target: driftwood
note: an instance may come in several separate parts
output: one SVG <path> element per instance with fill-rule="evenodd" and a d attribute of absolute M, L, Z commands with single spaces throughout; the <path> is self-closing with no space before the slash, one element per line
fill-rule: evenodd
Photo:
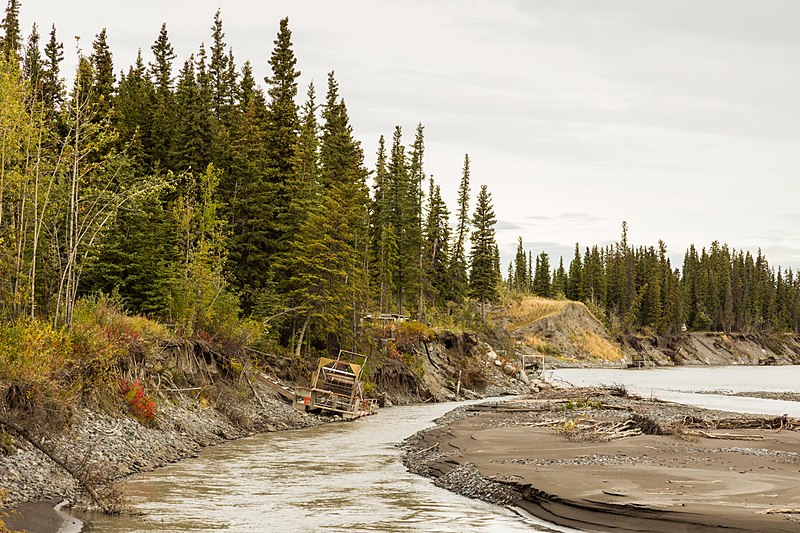
<path fill-rule="evenodd" d="M 747 417 L 716 419 L 709 420 L 692 416 L 686 416 L 682 421 L 682 425 L 687 428 L 718 429 L 747 429 L 794 430 L 800 428 L 800 419 L 795 418 L 784 415 L 779 417 Z"/>
<path fill-rule="evenodd" d="M 800 508 L 774 508 L 772 509 L 768 509 L 756 512 L 761 515 L 772 514 L 800 514 Z"/>
<path fill-rule="evenodd" d="M 592 441 L 609 441 L 622 438 L 640 436 L 643 432 L 635 420 L 629 419 L 622 421 L 598 421 L 583 419 L 571 419 L 573 420 L 557 421 L 555 426 L 559 432 L 563 432 L 566 437 L 571 440 Z"/>
<path fill-rule="evenodd" d="M 760 435 L 732 434 L 734 433 L 718 433 L 714 434 L 703 431 L 696 431 L 697 435 L 707 438 L 713 439 L 732 440 L 743 440 L 747 441 L 764 440 L 764 437 Z"/>
<path fill-rule="evenodd" d="M 24 428 L 3 416 L 0 416 L 0 426 L 3 426 L 29 443 L 59 466 L 71 476 L 88 493 L 92 500 L 96 504 L 107 514 L 118 514 L 120 511 L 119 506 L 109 500 L 98 492 L 94 482 L 86 474 L 86 469 L 77 468 L 71 465 L 64 459 L 60 458 L 54 449 L 47 445 L 42 439 L 37 439 Z"/>

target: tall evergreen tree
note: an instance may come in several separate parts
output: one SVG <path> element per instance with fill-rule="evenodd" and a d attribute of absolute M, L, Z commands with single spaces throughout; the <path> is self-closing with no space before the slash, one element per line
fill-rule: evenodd
<path fill-rule="evenodd" d="M 424 251 L 425 289 L 428 295 L 427 299 L 440 306 L 445 305 L 449 288 L 449 244 L 450 238 L 449 211 L 441 196 L 440 186 L 434 182 L 433 176 L 430 177 L 426 222 L 424 235 L 425 239 Z"/>
<path fill-rule="evenodd" d="M 423 203 L 424 199 L 423 184 L 425 180 L 424 163 L 424 126 L 419 122 L 416 130 L 414 142 L 411 148 L 409 167 L 409 191 L 408 200 L 409 204 L 407 226 L 404 232 L 409 253 L 408 258 L 409 264 L 414 266 L 409 273 L 414 281 L 411 290 L 416 286 L 417 311 L 417 319 L 425 320 L 426 308 L 425 286 L 430 283 L 426 276 L 427 272 L 424 266 L 425 257 L 423 247 Z"/>
<path fill-rule="evenodd" d="M 155 61 L 149 65 L 155 88 L 150 141 L 150 145 L 146 147 L 151 154 L 155 166 L 173 168 L 171 157 L 173 150 L 172 141 L 174 137 L 177 118 L 175 112 L 173 88 L 173 62 L 176 56 L 169 40 L 167 27 L 165 23 L 161 26 L 158 38 L 151 47 Z"/>
<path fill-rule="evenodd" d="M 196 172 L 204 170 L 210 162 L 211 143 L 210 116 L 210 103 L 201 83 L 204 74 L 202 61 L 196 63 L 194 56 L 190 56 L 180 73 L 174 98 L 176 114 L 181 118 L 175 125 L 174 132 L 174 141 L 171 152 L 170 159 L 177 170 L 184 170 L 191 169 Z"/>
<path fill-rule="evenodd" d="M 30 84 L 33 98 L 37 103 L 41 103 L 42 99 L 42 90 L 44 63 L 40 47 L 40 34 L 39 36 L 37 25 L 34 23 L 26 45 L 23 60 L 23 76 Z"/>
<path fill-rule="evenodd" d="M 384 135 L 380 135 L 373 186 L 372 201 L 370 205 L 370 213 L 372 262 L 374 266 L 372 270 L 377 295 L 378 307 L 381 313 L 388 312 L 394 289 L 394 272 L 397 262 L 397 243 L 394 228 L 391 224 L 391 207 L 390 203 L 391 185 L 388 178 L 387 161 Z"/>
<path fill-rule="evenodd" d="M 51 119 L 55 118 L 62 105 L 64 100 L 65 90 L 63 81 L 60 75 L 60 65 L 63 60 L 63 44 L 57 41 L 55 24 L 53 25 L 50 32 L 48 42 L 44 49 L 45 59 L 42 76 L 42 102 Z"/>
<path fill-rule="evenodd" d="M 564 298 L 566 291 L 568 277 L 564 267 L 563 257 L 560 257 L 559 262 L 559 266 L 553 275 L 552 290 L 552 296 L 556 298 Z"/>
<path fill-rule="evenodd" d="M 19 66 L 21 57 L 22 37 L 19 19 L 19 11 L 20 5 L 19 0 L 9 0 L 8 4 L 5 11 L 5 15 L 0 25 L 0 29 L 2 29 L 2 36 L 0 36 L 0 55 L 5 59 Z"/>
<path fill-rule="evenodd" d="M 470 275 L 469 279 L 470 295 L 480 301 L 482 321 L 486 316 L 486 303 L 498 300 L 499 267 L 497 259 L 495 233 L 496 216 L 493 209 L 491 197 L 486 185 L 482 185 L 478 195 L 476 209 L 472 219 L 473 231 L 471 237 L 470 264 Z"/>
<path fill-rule="evenodd" d="M 309 215 L 291 244 L 291 256 L 295 265 L 290 283 L 293 288 L 291 295 L 293 306 L 304 308 L 302 323 L 295 342 L 295 352 L 299 354 L 310 327 L 316 327 L 317 335 L 326 336 L 331 349 L 353 341 L 357 335 L 360 318 L 367 307 L 368 283 L 366 272 L 368 257 L 368 231 L 366 170 L 363 166 L 363 155 L 359 143 L 353 137 L 346 106 L 338 95 L 338 86 L 331 72 L 323 115 L 324 122 L 320 155 L 324 187 L 319 198 L 319 203 L 310 209 Z M 342 325 L 349 317 L 351 328 L 345 329 Z"/>
<path fill-rule="evenodd" d="M 211 54 L 209 66 L 209 72 L 211 91 L 211 102 L 213 110 L 216 116 L 225 122 L 234 104 L 235 90 L 235 79 L 230 79 L 231 66 L 226 44 L 224 41 L 225 35 L 223 28 L 220 9 L 215 12 L 212 28 L 212 37 Z"/>
<path fill-rule="evenodd" d="M 547 298 L 552 297 L 550 267 L 548 254 L 545 252 L 541 252 L 536 259 L 536 263 L 532 289 L 535 294 Z"/>
<path fill-rule="evenodd" d="M 111 110 L 116 82 L 114 71 L 112 54 L 107 42 L 107 33 L 104 27 L 93 42 L 92 46 L 93 50 L 90 58 L 93 68 L 93 73 L 92 96 L 95 106 L 96 120 L 102 120 L 108 118 Z"/>
<path fill-rule="evenodd" d="M 527 292 L 530 288 L 530 284 L 528 278 L 528 273 L 527 256 L 523 246 L 522 237 L 518 237 L 518 244 L 515 256 L 513 274 L 513 284 L 512 288 L 517 292 Z"/>
<path fill-rule="evenodd" d="M 266 252 L 272 250 L 271 233 L 275 208 L 273 190 L 269 178 L 271 170 L 265 141 L 266 137 L 267 108 L 263 92 L 254 85 L 249 62 L 244 65 L 240 90 L 241 98 L 241 111 L 232 128 L 231 165 L 221 184 L 221 194 L 226 206 L 226 216 L 232 236 L 230 243 L 230 258 L 236 285 L 242 296 L 242 305 L 245 312 L 251 313 L 258 303 L 263 309 L 263 299 L 270 284 L 271 256 Z"/>
<path fill-rule="evenodd" d="M 288 17 L 280 20 L 280 26 L 269 62 L 271 69 L 271 76 L 267 77 L 269 101 L 267 107 L 267 135 L 265 140 L 271 167 L 270 180 L 273 186 L 274 202 L 280 206 L 286 206 L 291 204 L 293 196 L 300 191 L 291 190 L 291 185 L 294 181 L 294 167 L 299 129 L 298 109 L 295 100 L 297 93 L 297 79 L 301 73 L 296 68 L 296 59 L 292 48 L 291 35 L 288 25 Z M 278 209 L 272 224 L 272 238 L 275 243 L 275 252 L 282 250 L 290 229 L 287 221 L 288 214 L 285 209 Z"/>
<path fill-rule="evenodd" d="M 458 190 L 455 238 L 451 260 L 451 281 L 450 298 L 454 301 L 460 301 L 466 296 L 468 285 L 466 251 L 466 239 L 468 235 L 469 225 L 470 166 L 468 154 L 465 156 L 461 179 Z"/>

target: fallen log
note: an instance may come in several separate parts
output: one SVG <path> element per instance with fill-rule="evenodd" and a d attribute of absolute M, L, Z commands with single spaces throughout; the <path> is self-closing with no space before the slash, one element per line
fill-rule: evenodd
<path fill-rule="evenodd" d="M 714 434 L 703 431 L 697 431 L 696 433 L 701 436 L 707 438 L 713 439 L 730 440 L 740 440 L 749 441 L 764 440 L 764 437 L 760 435 L 732 434 L 734 433 L 718 433 Z"/>
<path fill-rule="evenodd" d="M 110 502 L 97 491 L 92 480 L 84 473 L 86 471 L 68 464 L 66 460 L 59 457 L 55 450 L 46 445 L 43 440 L 37 439 L 24 428 L 0 415 L 0 425 L 6 428 L 29 443 L 59 466 L 71 476 L 88 493 L 92 500 L 96 504 L 107 514 L 119 514 L 121 510 L 114 503 Z"/>
<path fill-rule="evenodd" d="M 800 514 L 800 508 L 775 508 L 773 509 L 768 509 L 756 512 L 761 515 L 772 514 Z"/>

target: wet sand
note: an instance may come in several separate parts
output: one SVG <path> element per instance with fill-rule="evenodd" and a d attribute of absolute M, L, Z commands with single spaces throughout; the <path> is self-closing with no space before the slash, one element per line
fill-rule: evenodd
<path fill-rule="evenodd" d="M 713 429 L 723 418 L 740 416 L 700 410 L 661 402 L 609 398 L 601 395 L 592 397 L 603 404 L 602 408 L 566 409 L 563 400 L 531 399 L 455 416 L 409 442 L 410 455 L 406 462 L 426 463 L 420 473 L 426 473 L 457 492 L 460 484 L 448 480 L 454 470 L 472 469 L 476 475 L 512 489 L 515 496 L 504 499 L 549 522 L 585 530 L 677 532 L 726 530 L 732 532 L 800 532 L 800 432 L 786 429 Z M 598 434 L 565 431 L 564 423 L 577 422 L 576 428 L 618 423 L 637 412 L 679 431 L 669 435 L 637 435 L 605 441 L 597 439 Z M 681 419 L 695 421 L 695 429 L 683 429 Z"/>
<path fill-rule="evenodd" d="M 3 511 L 3 520 L 7 528 L 12 531 L 21 531 L 33 533 L 72 533 L 79 532 L 82 528 L 82 521 L 70 516 L 57 508 L 60 500 L 55 499 L 48 501 L 23 503 L 12 509 Z"/>

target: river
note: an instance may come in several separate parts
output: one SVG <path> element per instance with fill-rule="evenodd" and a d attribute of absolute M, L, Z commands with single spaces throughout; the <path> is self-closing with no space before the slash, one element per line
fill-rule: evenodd
<path fill-rule="evenodd" d="M 568 531 L 491 504 L 466 498 L 434 486 L 430 480 L 408 473 L 400 461 L 402 451 L 397 446 L 403 439 L 430 425 L 434 420 L 459 404 L 427 404 L 381 409 L 377 415 L 353 421 L 312 428 L 264 434 L 204 449 L 197 458 L 185 460 L 126 480 L 124 490 L 139 516 L 121 516 L 83 515 L 86 532 L 313 531 L 371 531 L 480 532 Z"/>
<path fill-rule="evenodd" d="M 200 456 L 126 479 L 124 490 L 140 516 L 83 516 L 88 532 L 311 531 L 394 531 L 463 532 L 574 531 L 549 525 L 498 506 L 465 498 L 436 487 L 428 479 L 409 474 L 400 461 L 399 443 L 458 404 L 428 404 L 382 409 L 377 415 L 350 422 L 300 430 L 271 433 L 231 442 L 203 450 Z M 562 369 L 550 372 L 549 377 L 576 385 L 622 384 L 637 394 L 711 408 L 735 411 L 800 417 L 800 403 L 695 393 L 699 391 L 796 391 L 800 378 L 800 367 L 686 367 L 634 370 L 588 369 Z"/>
<path fill-rule="evenodd" d="M 794 417 L 800 417 L 800 402 L 772 400 L 707 393 L 712 392 L 735 393 L 753 391 L 784 392 L 800 392 L 800 366 L 682 366 L 645 369 L 559 369 L 545 373 L 549 379 L 579 386 L 591 386 L 621 384 L 628 390 L 644 397 L 654 397 L 664 400 L 711 409 L 747 413 L 779 416 L 785 414 Z"/>

